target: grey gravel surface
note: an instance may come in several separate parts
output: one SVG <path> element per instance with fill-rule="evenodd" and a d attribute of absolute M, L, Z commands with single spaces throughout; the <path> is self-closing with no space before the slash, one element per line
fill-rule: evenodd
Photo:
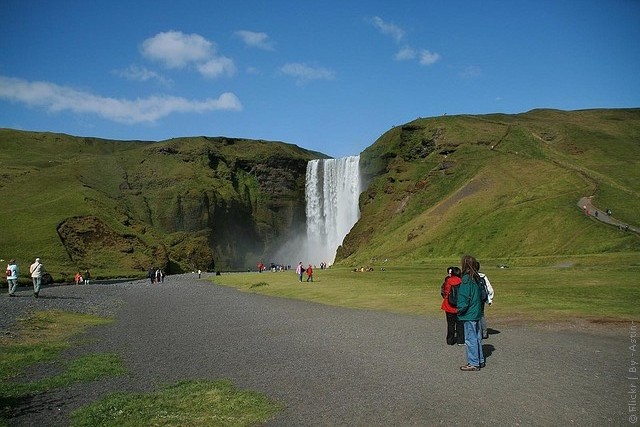
<path fill-rule="evenodd" d="M 627 375 L 635 354 L 629 350 L 631 325 L 620 325 L 605 334 L 567 329 L 490 323 L 493 333 L 484 343 L 488 366 L 480 372 L 461 372 L 458 367 L 464 363 L 464 347 L 446 346 L 444 314 L 442 319 L 330 307 L 317 304 L 244 293 L 187 275 L 170 276 L 164 284 L 150 286 L 146 281 L 85 286 L 60 286 L 45 288 L 37 300 L 22 287 L 17 298 L 0 297 L 3 331 L 10 327 L 14 319 L 32 310 L 60 309 L 116 316 L 116 323 L 91 329 L 76 347 L 65 354 L 66 358 L 97 351 L 117 352 L 125 359 L 128 375 L 38 395 L 13 410 L 12 426 L 64 426 L 72 410 L 114 391 L 152 391 L 160 385 L 184 379 L 231 379 L 236 386 L 261 392 L 282 403 L 285 409 L 269 426 L 386 426 L 471 425 L 620 425 L 628 423 L 629 391 L 633 382 Z M 292 286 L 322 286 L 318 284 L 299 284 L 292 274 Z M 35 369 L 31 375 L 41 375 L 46 366 Z"/>

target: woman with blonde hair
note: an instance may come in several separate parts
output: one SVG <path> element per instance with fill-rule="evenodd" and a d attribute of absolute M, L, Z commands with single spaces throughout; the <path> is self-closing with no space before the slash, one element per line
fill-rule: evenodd
<path fill-rule="evenodd" d="M 463 371 L 478 371 L 485 365 L 485 361 L 482 348 L 482 332 L 480 326 L 480 320 L 483 314 L 483 306 L 480 288 L 480 277 L 476 266 L 478 262 L 473 256 L 465 255 L 461 259 L 462 269 L 462 282 L 459 286 L 457 300 L 457 310 L 459 320 L 463 321 L 466 349 L 467 365 L 459 367 Z"/>

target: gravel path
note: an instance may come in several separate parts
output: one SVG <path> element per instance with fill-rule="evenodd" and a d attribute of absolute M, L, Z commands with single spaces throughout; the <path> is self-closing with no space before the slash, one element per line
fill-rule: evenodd
<path fill-rule="evenodd" d="M 594 425 L 627 423 L 630 386 L 639 384 L 627 378 L 635 354 L 629 351 L 631 322 L 605 334 L 504 324 L 490 323 L 494 333 L 484 342 L 488 366 L 480 372 L 461 372 L 458 368 L 464 361 L 464 348 L 444 344 L 445 320 L 441 319 L 337 308 L 311 303 L 243 293 L 184 275 L 170 276 L 164 284 L 151 286 L 145 281 L 106 285 L 45 287 L 37 301 L 22 287 L 18 299 L 1 295 L 2 329 L 28 310 L 57 308 L 101 314 L 116 313 L 116 323 L 91 329 L 85 344 L 66 353 L 67 358 L 94 351 L 118 352 L 126 362 L 129 375 L 36 396 L 15 411 L 10 425 L 67 425 L 69 412 L 114 390 L 154 390 L 158 385 L 185 379 L 231 379 L 236 386 L 262 392 L 284 404 L 286 408 L 269 426 L 402 426 L 487 424 L 492 425 Z M 297 284 L 292 274 L 292 286 L 310 286 Z"/>

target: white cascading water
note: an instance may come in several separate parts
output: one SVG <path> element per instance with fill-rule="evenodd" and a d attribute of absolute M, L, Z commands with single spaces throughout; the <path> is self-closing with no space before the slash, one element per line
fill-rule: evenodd
<path fill-rule="evenodd" d="M 307 250 L 308 262 L 317 265 L 324 261 L 331 265 L 335 259 L 337 249 L 360 216 L 359 205 L 359 197 L 361 190 L 359 167 L 359 156 L 351 156 L 346 158 L 313 160 L 307 164 L 305 193 L 306 201 L 307 235 Z"/>

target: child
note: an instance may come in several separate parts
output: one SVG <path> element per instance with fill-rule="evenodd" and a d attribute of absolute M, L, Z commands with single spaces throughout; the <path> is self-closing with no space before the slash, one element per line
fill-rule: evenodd
<path fill-rule="evenodd" d="M 442 294 L 443 298 L 441 309 L 445 311 L 447 324 L 447 330 L 446 341 L 448 345 L 453 345 L 457 343 L 459 345 L 464 345 L 464 331 L 462 322 L 458 321 L 457 314 L 457 307 L 448 300 L 451 293 L 457 295 L 458 286 L 461 284 L 461 271 L 459 267 L 449 267 L 447 270 L 448 274 L 445 278 L 442 288 L 443 290 Z"/>

